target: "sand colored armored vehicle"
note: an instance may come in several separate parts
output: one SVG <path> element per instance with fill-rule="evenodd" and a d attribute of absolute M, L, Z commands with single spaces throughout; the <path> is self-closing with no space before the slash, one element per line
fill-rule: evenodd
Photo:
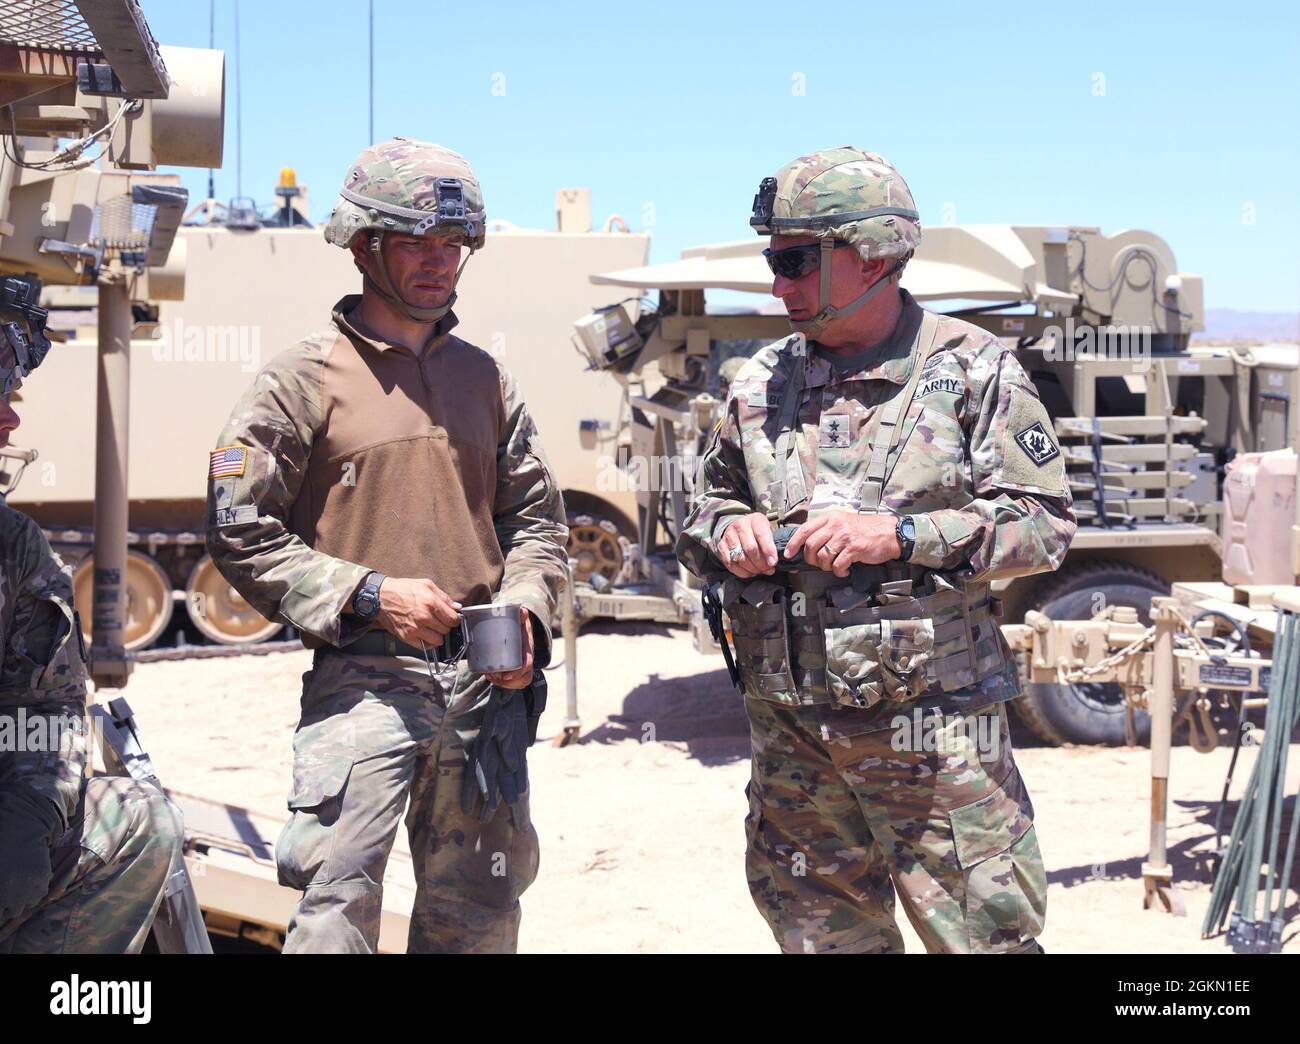
<path fill-rule="evenodd" d="M 83 583 L 83 615 L 91 632 L 91 668 L 99 682 L 122 681 L 130 671 L 123 646 L 126 503 L 112 494 L 124 481 L 127 462 L 130 330 L 133 302 L 176 298 L 184 289 L 185 248 L 175 237 L 188 195 L 174 176 L 155 173 L 158 165 L 219 166 L 224 118 L 224 56 L 216 51 L 158 46 L 135 0 L 18 0 L 0 5 L 0 44 L 4 49 L 5 152 L 0 159 L 0 269 L 14 276 L 54 286 L 87 286 L 96 304 L 97 338 L 79 360 L 83 379 L 75 386 L 61 386 L 64 351 L 49 354 L 54 375 L 42 379 L 50 394 L 38 397 L 44 413 L 66 426 L 70 415 L 87 418 L 74 454 L 69 446 L 67 473 L 44 467 L 43 486 L 53 490 L 80 472 L 94 491 L 97 571 Z M 30 453 L 16 458 L 18 468 L 33 461 Z M 75 414 L 68 403 L 83 404 Z"/>
<path fill-rule="evenodd" d="M 928 229 L 902 283 L 919 301 L 980 326 L 1013 344 L 1051 413 L 1068 469 L 1080 525 L 1070 553 L 1059 572 L 996 584 L 1005 622 L 1017 623 L 1034 610 L 1053 620 L 1085 619 L 1110 606 L 1145 620 L 1153 597 L 1167 594 L 1173 582 L 1220 581 L 1223 550 L 1223 490 L 1226 465 L 1239 453 L 1294 448 L 1300 426 L 1296 347 L 1190 347 L 1191 334 L 1204 328 L 1201 278 L 1178 271 L 1170 246 L 1153 233 L 1133 230 L 1107 235 L 1092 227 L 952 226 Z M 695 463 L 725 399 L 717 383 L 720 362 L 788 334 L 781 305 L 770 297 L 772 279 L 756 239 L 686 250 L 676 262 L 602 274 L 594 280 L 618 294 L 648 288 L 658 295 L 636 310 L 619 304 L 579 319 L 574 329 L 592 368 L 608 373 L 624 387 L 628 406 L 615 461 L 637 489 L 638 538 L 624 583 L 578 588 L 577 615 L 672 620 L 691 624 L 702 648 L 712 646 L 701 620 L 696 582 L 672 559 L 671 543 L 686 514 Z M 1121 687 L 1113 682 L 1048 683 L 1025 667 L 1033 684 L 1016 706 L 1027 725 L 1049 742 L 1119 743 L 1131 727 L 1142 737 L 1150 726 L 1144 713 L 1131 723 Z M 708 309 L 706 290 L 762 294 L 751 311 Z"/>
<path fill-rule="evenodd" d="M 137 723 L 124 699 L 107 690 L 126 686 L 142 628 L 157 631 L 157 615 L 172 606 L 171 573 L 181 548 L 200 549 L 205 471 L 201 462 L 262 349 L 275 351 L 309 330 L 321 315 L 283 316 L 292 294 L 278 291 L 275 280 L 295 271 L 273 265 L 277 252 L 307 280 L 328 278 L 317 258 L 335 255 L 313 231 L 296 239 L 236 238 L 235 227 L 179 231 L 188 200 L 176 176 L 156 172 L 157 165 L 220 166 L 224 121 L 224 55 L 218 51 L 159 47 L 136 0 L 0 0 L 0 104 L 11 118 L 0 124 L 0 275 L 15 277 L 57 314 L 47 332 L 55 343 L 24 392 L 22 442 L 0 452 L 0 489 L 23 491 L 7 499 L 40 519 L 57 547 L 82 559 L 75 590 L 76 607 L 89 632 L 89 660 L 96 689 L 91 700 L 103 770 L 161 786 L 146 749 L 148 722 Z M 168 794 L 185 818 L 186 873 L 174 877 L 153 930 L 153 945 L 164 952 L 212 952 L 209 935 L 233 949 L 279 948 L 297 895 L 277 883 L 271 845 L 282 821 L 224 803 L 218 794 Z M 404 949 L 412 895 L 409 857 L 398 851 L 389 863 L 380 950 Z M 547 322 L 544 310 L 534 328 L 502 323 L 500 349 L 531 350 Z M 628 249 L 595 254 L 601 264 L 644 261 L 644 236 L 603 237 Z M 524 244 L 512 260 L 560 270 L 565 262 Z M 186 312 L 181 296 L 218 275 L 225 281 Z M 241 297 L 262 307 L 261 319 L 218 306 Z M 561 298 L 557 329 L 585 297 Z M 585 257 L 581 242 L 565 245 L 574 258 Z M 473 335 L 488 345 L 494 330 L 481 328 Z M 172 336 L 153 336 L 170 321 Z"/>
<path fill-rule="evenodd" d="M 134 0 L 14 0 L 0 4 L 0 98 L 8 118 L 0 128 L 0 269 L 5 276 L 8 306 L 22 312 L 33 340 L 57 360 L 61 352 L 42 340 L 47 314 L 35 301 L 43 284 L 94 287 L 99 320 L 97 350 L 84 358 L 95 394 L 76 400 L 42 372 L 37 397 L 56 413 L 94 408 L 97 430 L 81 444 L 80 458 L 95 458 L 96 572 L 76 600 L 78 612 L 90 620 L 89 667 L 96 686 L 124 686 L 131 670 L 123 643 L 126 547 L 125 479 L 129 369 L 128 346 L 132 301 L 173 296 L 183 287 L 184 251 L 174 238 L 187 198 L 174 177 L 154 174 L 158 164 L 219 165 L 224 121 L 224 57 L 220 52 L 160 47 Z M 187 869 L 174 873 L 153 926 L 153 942 L 164 952 L 213 952 Z M 87 710 L 97 724 L 100 760 L 106 772 L 129 775 L 146 785 L 161 786 L 128 718 L 120 722 L 93 696 Z M 6 447 L 0 465 L 20 471 L 37 459 L 35 450 Z"/>

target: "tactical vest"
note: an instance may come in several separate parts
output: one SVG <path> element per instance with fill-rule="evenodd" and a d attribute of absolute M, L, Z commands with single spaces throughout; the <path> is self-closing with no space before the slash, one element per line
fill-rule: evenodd
<path fill-rule="evenodd" d="M 897 561 L 873 567 L 855 567 L 856 578 L 840 578 L 829 572 L 779 572 L 746 580 L 731 575 L 721 585 L 720 600 L 729 618 L 741 681 L 748 696 L 789 704 L 836 703 L 866 709 L 884 700 L 903 703 L 920 697 L 965 689 L 1009 667 L 1011 655 L 995 619 L 997 608 L 987 583 L 961 584 L 942 573 Z M 900 452 L 900 433 L 928 358 L 936 351 L 937 316 L 927 311 L 922 320 L 907 380 L 895 395 L 874 410 L 864 436 L 872 452 L 858 483 L 860 513 L 879 513 L 882 495 Z M 796 425 L 804 383 L 804 361 L 797 357 L 779 407 L 773 514 L 781 519 L 808 495 L 796 447 Z"/>

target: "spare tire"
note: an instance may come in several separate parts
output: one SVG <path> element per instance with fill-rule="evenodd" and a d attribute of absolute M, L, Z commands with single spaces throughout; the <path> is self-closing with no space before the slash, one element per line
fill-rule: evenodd
<path fill-rule="evenodd" d="M 1126 707 L 1121 687 L 1115 683 L 1083 683 L 1079 684 L 1029 684 L 1013 706 L 1026 726 L 1045 741 L 1054 744 L 1123 745 L 1126 741 Z M 1153 572 L 1124 563 L 1099 561 L 1068 568 L 1045 582 L 1034 598 L 1037 609 L 1054 620 L 1088 620 L 1108 605 L 1136 608 L 1140 623 L 1149 627 L 1151 598 L 1169 594 L 1169 585 Z M 1149 741 L 1150 717 L 1140 709 L 1134 716 L 1138 743 Z"/>

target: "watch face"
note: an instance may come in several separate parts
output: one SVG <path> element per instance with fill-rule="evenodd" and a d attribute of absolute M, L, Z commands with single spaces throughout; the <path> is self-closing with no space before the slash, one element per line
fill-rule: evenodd
<path fill-rule="evenodd" d="M 904 561 L 909 560 L 914 547 L 915 535 L 915 522 L 910 516 L 904 516 L 897 524 L 896 532 L 901 548 L 900 558 Z"/>
<path fill-rule="evenodd" d="M 354 607 L 356 614 L 364 620 L 372 618 L 377 612 L 379 605 L 377 597 L 378 593 L 373 585 L 367 585 L 357 595 L 354 601 Z"/>

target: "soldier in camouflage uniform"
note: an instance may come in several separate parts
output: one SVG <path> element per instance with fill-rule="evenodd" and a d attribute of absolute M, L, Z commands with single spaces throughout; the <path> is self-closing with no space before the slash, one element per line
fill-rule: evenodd
<path fill-rule="evenodd" d="M 772 238 L 767 255 L 795 335 L 761 350 L 738 374 L 722 421 L 701 462 L 693 508 L 676 551 L 728 611 L 752 735 L 746 867 L 753 899 L 787 952 L 901 952 L 894 895 L 930 952 L 1041 952 L 1046 883 L 1028 795 L 1008 743 L 1005 702 L 1020 693 L 1015 663 L 997 624 L 990 582 L 1058 567 L 1075 530 L 1071 499 L 1050 420 L 1014 354 L 994 337 L 964 322 L 926 312 L 896 283 L 919 240 L 921 224 L 909 191 L 898 172 L 878 155 L 843 146 L 800 157 L 761 184 L 751 225 Z M 772 526 L 797 526 L 780 562 Z"/>
<path fill-rule="evenodd" d="M 383 876 L 404 806 L 417 889 L 408 942 L 410 952 L 513 952 L 517 941 L 520 895 L 537 875 L 538 849 L 523 771 L 526 719 L 539 715 L 533 671 L 550 662 L 552 616 L 565 568 L 566 519 L 557 483 L 516 383 L 491 355 L 451 334 L 458 261 L 484 244 L 484 210 L 479 184 L 462 156 L 438 146 L 399 138 L 369 148 L 352 164 L 325 233 L 328 242 L 350 250 L 363 276 L 363 293 L 339 301 L 326 328 L 273 358 L 235 408 L 210 463 L 208 546 L 221 573 L 262 614 L 294 625 L 317 653 L 304 683 L 287 823 L 276 848 L 281 883 L 303 891 L 286 940 L 285 952 L 374 952 L 378 942 Z M 518 602 L 528 638 L 528 661 L 519 671 L 481 676 L 429 661 L 456 626 L 462 606 Z"/>
<path fill-rule="evenodd" d="M 158 788 L 125 777 L 87 777 L 88 749 L 86 670 L 79 626 L 74 616 L 70 570 L 58 559 L 35 521 L 9 507 L 0 495 L 0 953 L 132 953 L 140 951 L 160 905 L 168 878 L 180 867 L 182 834 L 179 818 Z M 0 448 L 20 421 L 8 399 L 44 353 L 31 354 L 31 341 L 41 342 L 20 315 L 0 314 Z"/>
<path fill-rule="evenodd" d="M 740 371 L 748 361 L 747 357 L 735 356 L 724 361 L 719 367 L 718 381 L 719 387 L 719 394 L 724 402 L 729 396 L 731 386 Z"/>

